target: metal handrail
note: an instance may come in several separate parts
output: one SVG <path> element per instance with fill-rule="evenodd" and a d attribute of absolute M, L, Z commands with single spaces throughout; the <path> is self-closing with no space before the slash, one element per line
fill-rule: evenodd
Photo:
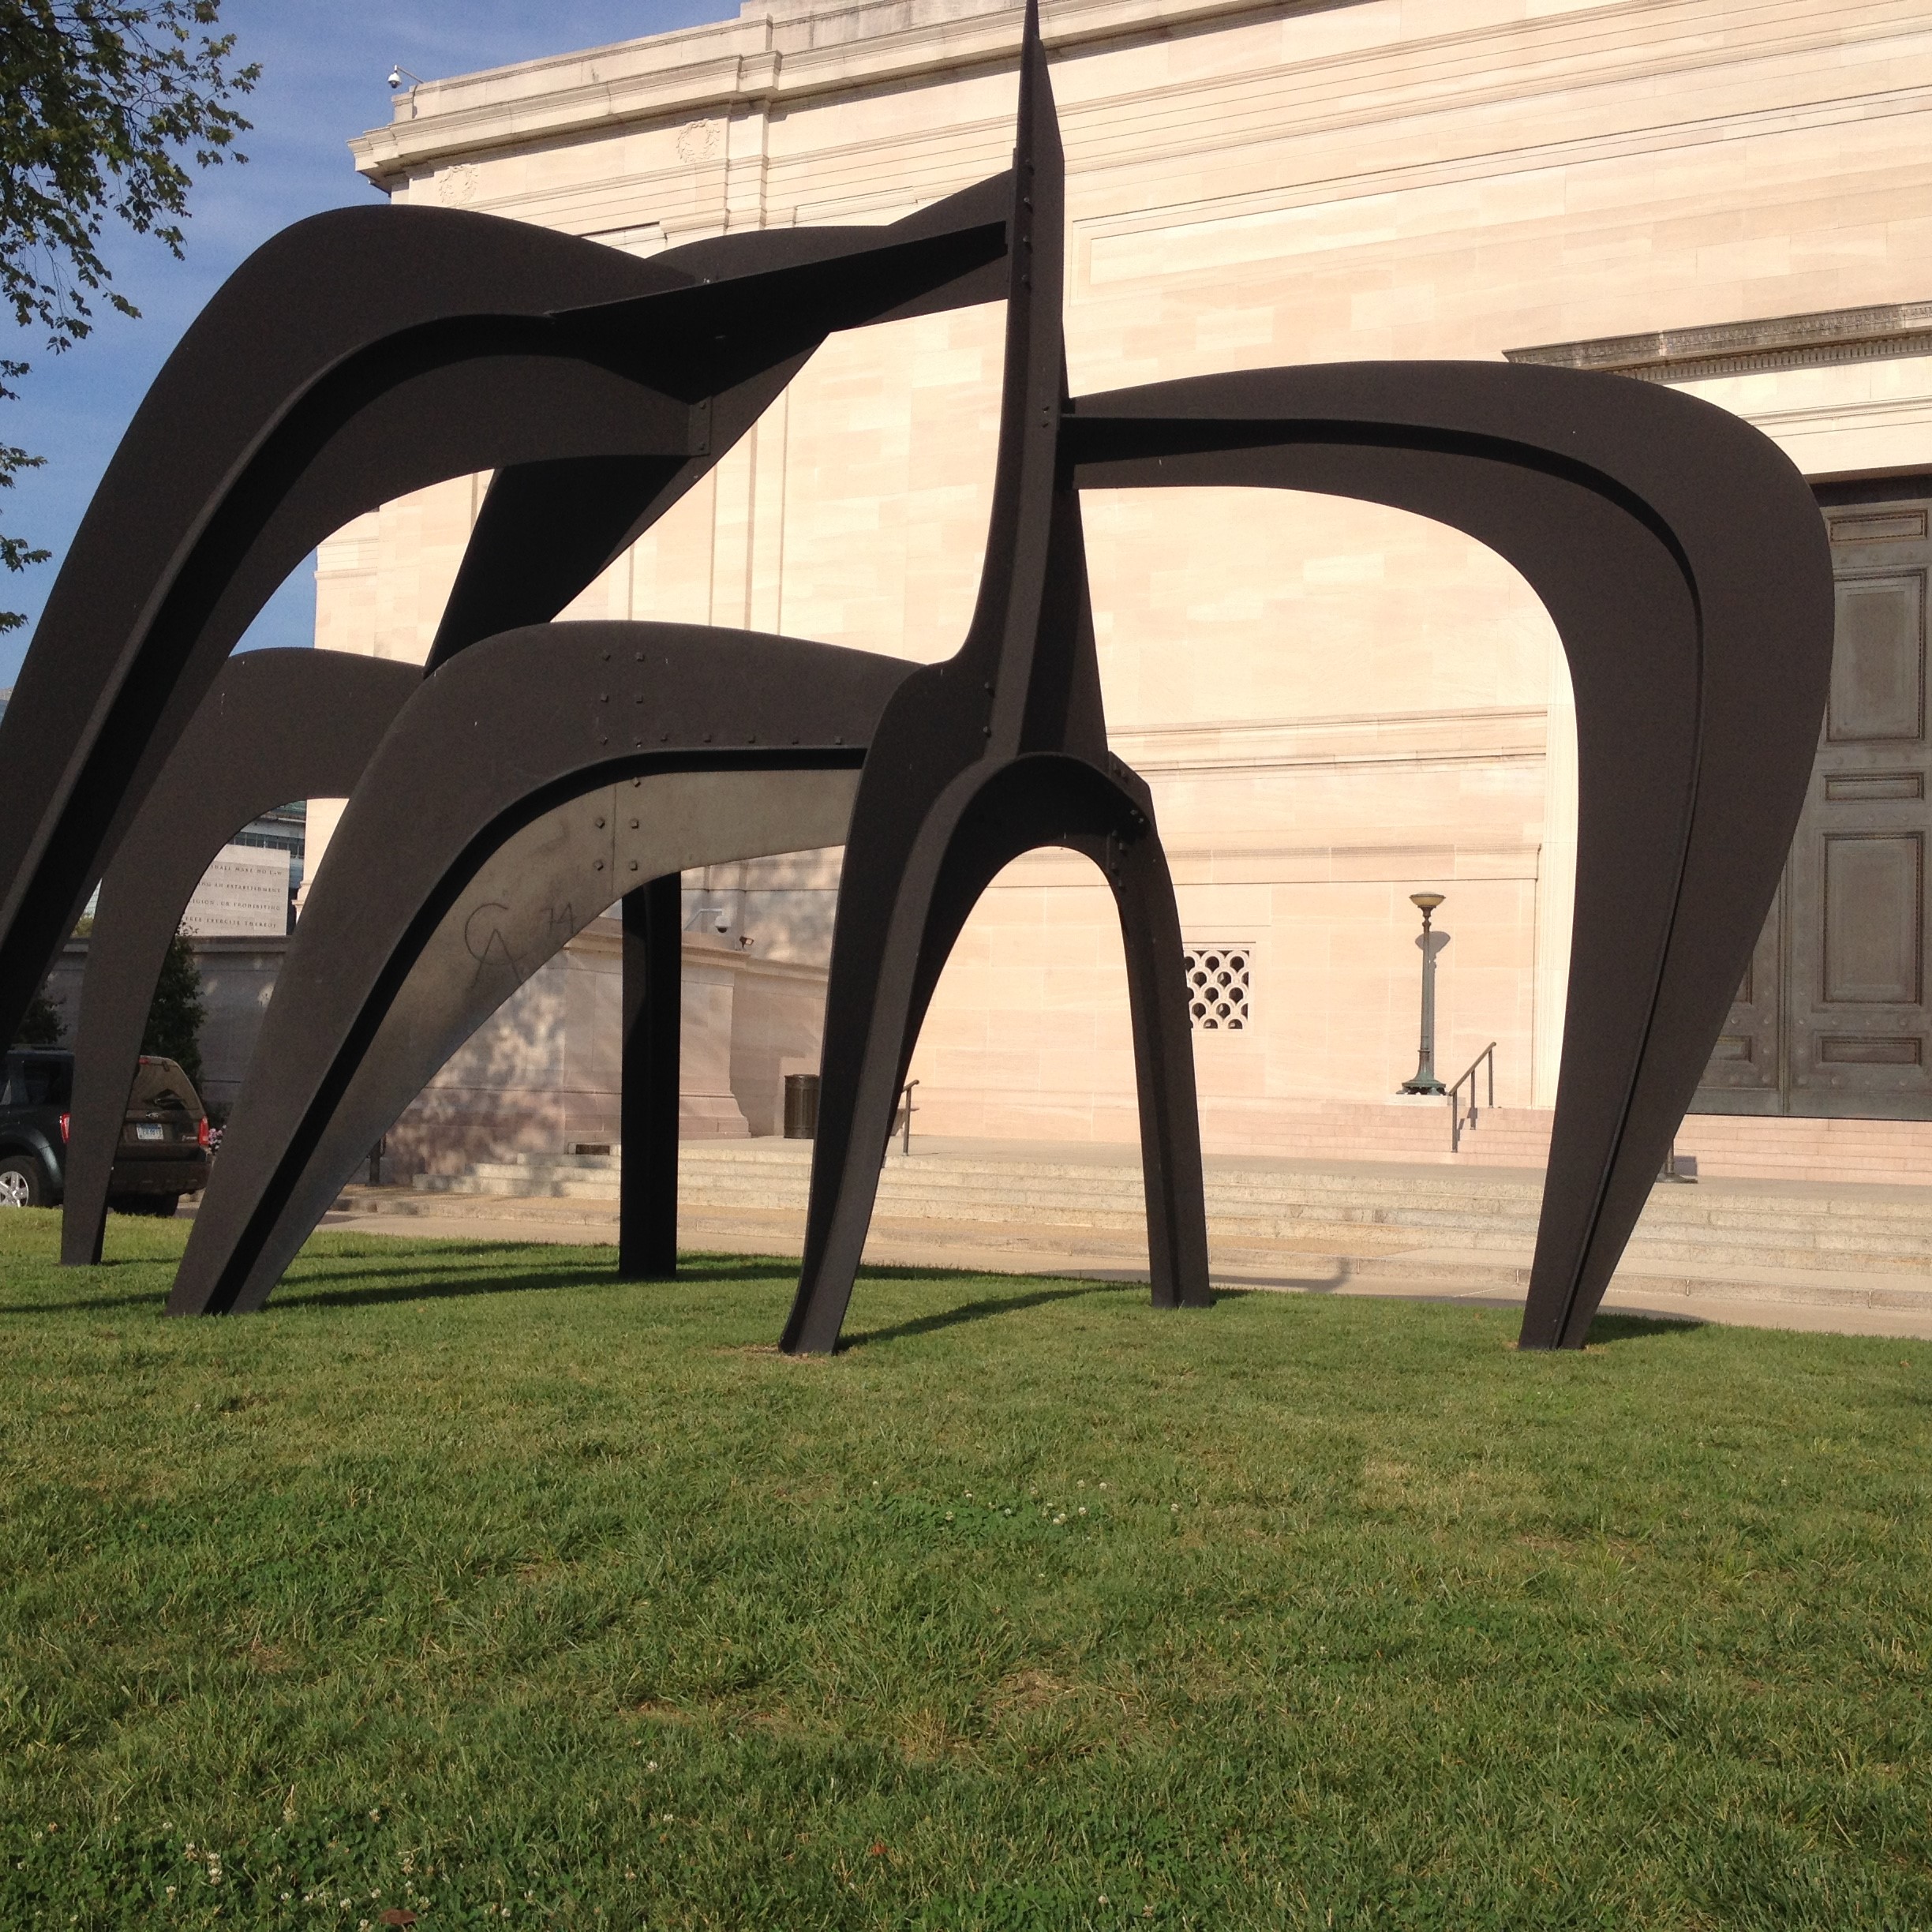
<path fill-rule="evenodd" d="M 1494 1109 L 1494 1053 L 1497 1043 L 1492 1040 L 1477 1057 L 1466 1070 L 1450 1087 L 1448 1095 L 1451 1120 L 1451 1152 L 1459 1151 L 1460 1140 L 1466 1125 L 1471 1129 L 1477 1124 L 1478 1112 L 1476 1099 L 1476 1074 L 1487 1062 L 1487 1106 Z M 1466 1123 L 1463 1118 L 1458 1095 L 1466 1082 L 1470 1087 L 1470 1099 Z"/>
<path fill-rule="evenodd" d="M 920 1082 L 915 1079 L 906 1083 L 901 1089 L 881 1159 L 882 1172 L 889 1155 L 893 1139 L 903 1131 L 903 1153 L 909 1158 L 912 1117 L 918 1110 L 913 1105 L 911 1095 Z"/>

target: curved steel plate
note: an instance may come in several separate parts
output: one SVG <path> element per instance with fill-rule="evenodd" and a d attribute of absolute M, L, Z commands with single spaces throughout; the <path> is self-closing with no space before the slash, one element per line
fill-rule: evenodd
<path fill-rule="evenodd" d="M 62 1261 L 72 1265 L 99 1261 L 113 1163 L 148 1012 L 167 950 L 197 885 L 227 841 L 260 814 L 293 799 L 346 797 L 352 792 L 381 737 L 422 679 L 415 666 L 330 651 L 279 650 L 249 652 L 227 662 L 103 878 L 90 938 L 74 1040 L 75 1067 L 63 1208 Z"/>
<path fill-rule="evenodd" d="M 530 976 L 607 908 L 612 887 L 710 865 L 843 844 L 858 781 L 855 770 L 664 773 L 590 791 L 522 828 L 483 862 L 426 942 L 381 1020 L 264 1241 L 257 1274 L 278 1279 L 365 1155 L 447 1062 Z"/>
<path fill-rule="evenodd" d="M 1541 597 L 1563 640 L 1575 690 L 1579 773 L 1576 919 L 1561 1073 L 1523 1344 L 1580 1346 L 1688 1103 L 1769 908 L 1805 796 L 1829 671 L 1833 616 L 1825 534 L 1808 486 L 1777 446 L 1741 419 L 1672 391 L 1571 371 L 1481 364 L 1362 364 L 1207 377 L 1079 399 L 1065 433 L 1074 475 L 1086 488 L 1241 485 L 1322 491 L 1394 504 L 1462 530 L 1510 560 Z"/>
<path fill-rule="evenodd" d="M 649 522 L 719 458 L 804 356 L 833 330 L 986 298 L 985 272 L 1004 255 L 1005 180 L 997 178 L 882 227 L 763 230 L 718 238 L 642 261 L 597 244 L 493 216 L 427 208 L 339 209 L 294 225 L 256 250 L 219 290 L 171 354 L 123 439 L 70 549 L 0 724 L 0 1024 L 10 1029 L 230 649 L 278 582 L 317 541 L 358 512 L 440 477 L 560 458 L 665 458 L 633 523 Z M 538 560 L 513 552 L 504 591 Z"/>
<path fill-rule="evenodd" d="M 310 894 L 168 1305 L 179 1313 L 259 1306 L 275 1279 L 264 1249 L 331 1118 L 424 949 L 490 853 L 560 802 L 616 779 L 723 767 L 781 781 L 796 769 L 852 769 L 862 760 L 880 710 L 912 668 L 900 661 L 788 638 L 682 625 L 570 623 L 528 627 L 474 646 L 422 684 L 395 723 L 350 802 Z M 758 814 L 755 837 L 724 832 L 718 849 L 759 844 L 769 820 Z"/>

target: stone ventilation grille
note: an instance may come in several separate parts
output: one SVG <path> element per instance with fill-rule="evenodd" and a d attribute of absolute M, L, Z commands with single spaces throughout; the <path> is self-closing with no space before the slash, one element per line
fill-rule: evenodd
<path fill-rule="evenodd" d="M 1192 1026 L 1195 1031 L 1245 1031 L 1249 1027 L 1252 949 L 1246 945 L 1193 943 L 1184 952 Z"/>

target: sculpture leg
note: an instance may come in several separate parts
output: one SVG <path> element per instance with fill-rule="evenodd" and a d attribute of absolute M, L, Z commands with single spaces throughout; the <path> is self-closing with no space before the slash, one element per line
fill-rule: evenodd
<path fill-rule="evenodd" d="M 780 1343 L 786 1353 L 830 1353 L 835 1347 L 862 1254 L 910 1037 L 923 934 L 936 886 L 944 844 L 921 835 L 900 868 L 888 868 L 897 828 L 878 819 L 859 824 L 866 789 L 863 779 L 845 852 L 826 998 L 818 1118 L 814 1143 L 810 1198 L 799 1286 Z M 874 931 L 883 934 L 883 944 L 867 944 Z"/>
<path fill-rule="evenodd" d="M 80 990 L 80 1009 L 73 1039 L 75 1059 L 62 1204 L 61 1261 L 66 1266 L 95 1266 L 102 1258 L 113 1163 L 137 1067 L 144 1028 L 180 908 L 171 893 L 150 904 L 139 903 L 145 878 L 136 878 L 118 867 L 110 867 L 101 889 L 95 933 Z"/>
<path fill-rule="evenodd" d="M 1141 838 L 1101 841 L 1089 852 L 1107 875 L 1119 911 L 1125 954 L 1137 1086 L 1152 1302 L 1157 1307 L 1211 1305 L 1198 1112 L 1181 936 L 1170 875 L 1159 840 L 1151 830 Z"/>
<path fill-rule="evenodd" d="M 1112 841 L 1122 850 L 1121 880 L 1128 880 L 1127 848 L 1158 842 L 1143 804 L 1095 767 L 1071 756 L 1023 756 L 987 773 L 970 771 L 941 793 L 894 867 L 895 824 L 885 812 L 867 813 L 863 781 L 847 853 L 828 992 L 819 1119 L 800 1285 L 781 1344 L 788 1352 L 829 1352 L 837 1346 L 876 1198 L 878 1161 L 915 1041 L 946 959 L 974 904 L 998 871 L 1025 852 L 1051 844 L 1096 852 Z M 1175 1299 L 1197 1302 L 1206 1295 L 1205 1241 L 1189 1054 L 1185 1084 L 1143 1072 L 1143 1095 L 1159 1121 L 1155 1142 L 1176 1157 L 1150 1237 L 1174 1257 L 1155 1264 Z M 1185 1020 L 1179 997 L 1163 1002 L 1158 960 L 1151 953 L 1129 967 L 1144 992 L 1136 1002 L 1136 1040 Z M 1134 866 L 1129 891 L 1136 907 L 1165 893 L 1174 966 L 1179 967 L 1178 933 L 1163 860 L 1155 874 Z M 1191 1117 L 1187 1131 L 1174 1126 L 1174 1113 L 1185 1103 Z M 1192 1210 L 1174 1204 L 1192 1193 Z"/>
<path fill-rule="evenodd" d="M 102 1261 L 114 1148 L 103 1133 L 77 1140 L 70 1134 L 62 1208 L 61 1264 L 64 1266 L 93 1266 Z M 77 1035 L 75 1088 L 82 1087 L 81 1067 L 99 1070 L 88 1084 L 99 1088 L 98 1114 L 118 1131 L 133 1082 L 119 1089 L 118 1113 L 114 1099 L 115 1069 L 125 1069 L 130 1055 L 96 1049 L 93 1035 L 100 1032 L 133 1035 L 137 1052 L 145 1005 L 129 1025 L 125 1013 L 102 1020 L 96 1013 L 91 1015 L 84 1003 L 82 1025 L 95 1018 L 95 1028 Z M 70 1122 L 85 1118 L 77 1106 L 71 1110 Z M 91 988 L 83 983 L 83 1002 Z M 131 1003 L 123 998 L 123 1009 L 131 1012 Z"/>
<path fill-rule="evenodd" d="M 227 661 L 101 881 L 73 1041 L 75 1061 L 62 1218 L 62 1263 L 71 1266 L 99 1262 L 113 1167 L 148 1013 L 169 944 L 197 884 L 225 843 L 260 813 L 288 797 L 345 796 L 354 786 L 384 732 L 421 680 L 415 668 L 406 664 L 305 649 L 254 651 Z"/>
<path fill-rule="evenodd" d="M 669 1279 L 676 1274 L 678 1150 L 681 1011 L 681 874 L 671 872 L 627 893 L 623 901 L 623 1018 L 620 1193 L 618 1275 L 620 1279 Z"/>
<path fill-rule="evenodd" d="M 1704 1066 L 1770 904 L 1809 783 L 1831 663 L 1831 581 L 1825 532 L 1810 489 L 1787 459 L 1745 421 L 1661 387 L 1553 369 L 1466 364 L 1387 364 L 1245 373 L 1080 399 L 1065 431 L 1081 487 L 1263 487 L 1310 489 L 1383 503 L 1460 528 L 1520 571 L 1556 625 L 1575 685 L 1578 766 L 1577 904 L 1616 908 L 1591 945 L 1574 949 L 1548 1178 L 1521 1339 L 1524 1348 L 1580 1347 Z"/>

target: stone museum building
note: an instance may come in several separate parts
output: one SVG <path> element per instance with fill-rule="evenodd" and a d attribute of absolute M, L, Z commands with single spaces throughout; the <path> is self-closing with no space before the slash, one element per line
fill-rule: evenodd
<path fill-rule="evenodd" d="M 1932 15 L 1901 0 L 1053 0 L 1043 18 L 1068 154 L 1069 374 L 1074 393 L 1251 366 L 1384 358 L 1535 361 L 1672 385 L 1757 424 L 1815 485 L 1840 582 L 1837 657 L 1813 789 L 1779 898 L 1683 1141 L 1735 1172 L 1931 1172 L 1932 1025 L 1926 1006 L 1926 586 L 1932 533 Z M 1417 1060 L 1418 891 L 1441 893 L 1437 1070 L 1451 1078 L 1493 1042 L 1496 1102 L 1470 1142 L 1520 1161 L 1555 1098 L 1572 927 L 1575 747 L 1567 676 L 1550 623 L 1511 567 L 1456 533 L 1391 510 L 1279 492 L 1092 493 L 1084 504 L 1111 742 L 1153 786 L 1193 962 L 1220 990 L 1195 1032 L 1204 1137 L 1211 1152 L 1447 1153 L 1444 1108 L 1395 1100 Z M 642 255 L 747 227 L 886 222 L 1004 167 L 1010 147 L 1020 12 L 1002 0 L 746 0 L 737 19 L 414 87 L 352 149 L 361 172 L 398 202 L 490 212 Z M 1003 314 L 997 305 L 858 331 L 828 342 L 739 446 L 567 613 L 747 626 L 930 661 L 955 650 L 974 601 L 990 498 Z M 913 1064 L 925 1132 L 1038 1140 L 1130 1140 L 1136 1129 L 1124 975 L 1111 897 L 1084 859 L 1047 852 L 1010 867 L 985 897 L 945 975 Z M 784 1074 L 811 1069 L 840 855 L 834 850 L 687 877 L 690 1131 L 776 1132 Z M 528 987 L 417 1104 L 402 1137 L 423 1160 L 613 1136 L 616 955 L 596 928 Z M 319 555 L 317 644 L 422 660 L 487 478 L 422 490 L 342 530 Z M 339 807 L 315 801 L 308 822 L 312 872 Z M 1577 945 L 1619 917 L 1610 904 L 1575 908 Z"/>

